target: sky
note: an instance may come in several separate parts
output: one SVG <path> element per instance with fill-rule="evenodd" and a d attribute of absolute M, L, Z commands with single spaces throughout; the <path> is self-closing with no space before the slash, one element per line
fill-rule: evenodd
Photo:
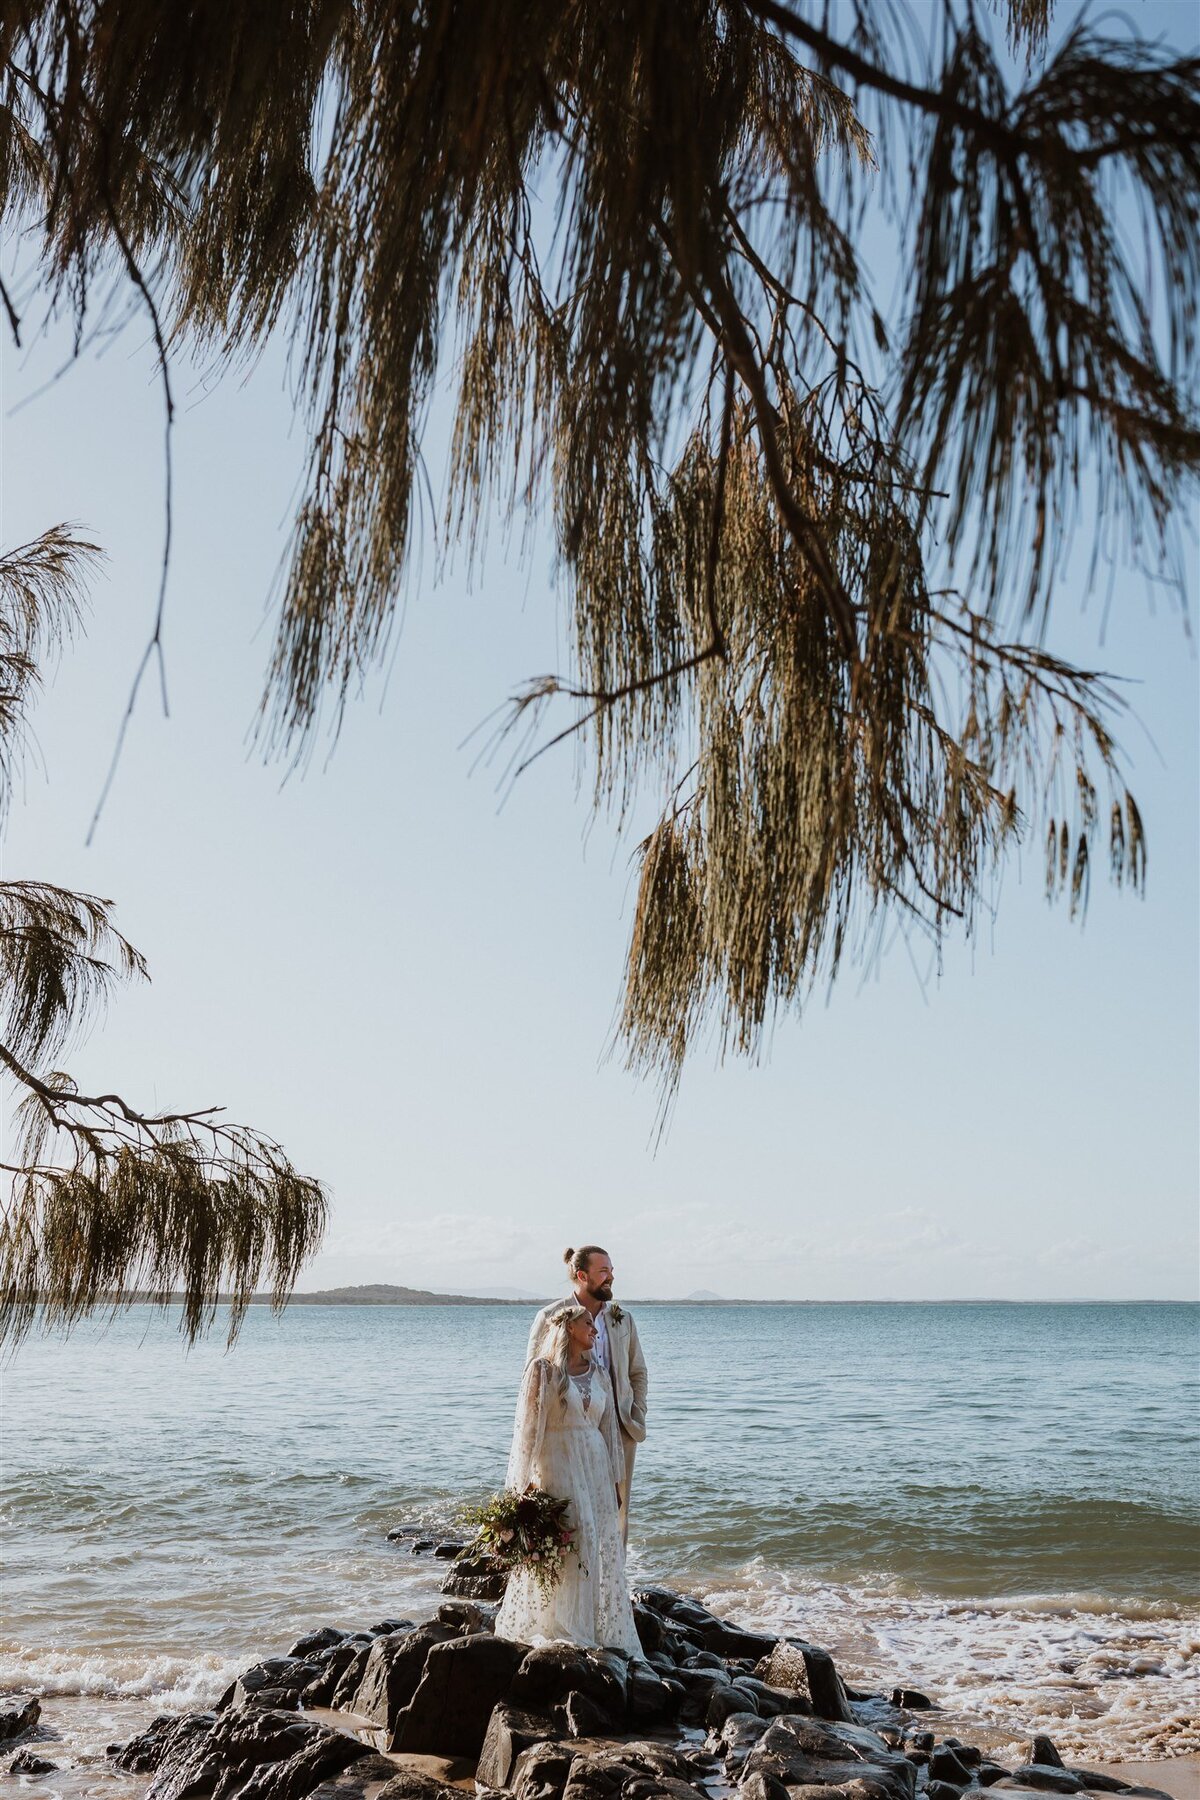
<path fill-rule="evenodd" d="M 337 747 L 291 778 L 251 742 L 272 636 L 271 591 L 297 495 L 305 439 L 282 344 L 220 381 L 176 367 L 175 528 L 164 631 L 170 718 L 145 683 L 94 842 L 84 842 L 151 621 L 163 532 L 162 397 L 143 325 L 74 361 L 64 324 L 3 355 L 1 543 L 13 546 L 61 520 L 78 521 L 107 552 L 84 629 L 49 679 L 2 849 L 4 876 L 47 879 L 115 899 L 118 925 L 148 957 L 152 982 L 122 990 L 68 1067 L 143 1107 L 215 1104 L 274 1135 L 332 1194 L 330 1233 L 301 1288 L 381 1280 L 446 1291 L 557 1290 L 565 1245 L 599 1241 L 611 1252 L 624 1296 L 861 1299 L 1195 1297 L 1198 1244 L 1197 655 L 1180 615 L 1132 576 L 1119 579 L 1102 644 L 1100 601 L 1077 572 L 1058 594 L 1050 647 L 1125 676 L 1139 717 L 1122 731 L 1151 852 L 1144 900 L 1096 882 L 1083 926 L 1044 902 L 1040 842 L 1009 862 L 994 919 L 969 944 L 951 938 L 940 963 L 903 939 L 780 1022 L 759 1065 L 695 1053 L 661 1139 L 657 1092 L 609 1052 L 633 903 L 632 841 L 591 810 L 569 747 L 541 758 L 509 791 L 478 757 L 479 727 L 527 677 L 567 667 L 563 593 L 544 534 L 524 553 L 493 529 L 482 574 L 455 558 L 440 576 L 432 543 L 411 570 L 390 665 L 350 709 Z M 445 462 L 445 408 L 436 406 L 426 450 L 435 484 Z M 1182 30 L 1186 6 L 1145 7 L 1148 29 Z"/>

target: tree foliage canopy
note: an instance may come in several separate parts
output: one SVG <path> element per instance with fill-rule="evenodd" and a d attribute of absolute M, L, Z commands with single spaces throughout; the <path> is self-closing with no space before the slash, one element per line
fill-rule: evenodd
<path fill-rule="evenodd" d="M 1079 21 L 1049 48 L 1050 0 L 932 4 L 923 42 L 894 0 L 807 0 L 259 0 L 0 0 L 0 204 L 26 227 L 42 282 L 84 329 L 114 282 L 150 312 L 167 388 L 172 345 L 230 360 L 252 355 L 276 329 L 290 331 L 312 420 L 308 477 L 290 545 L 262 728 L 270 747 L 293 757 L 341 713 L 386 642 L 426 494 L 420 445 L 435 383 L 454 392 L 453 452 L 440 533 L 476 545 L 489 509 L 552 521 L 576 665 L 515 695 L 508 723 L 524 755 L 570 735 L 588 748 L 598 799 L 621 810 L 649 790 L 660 816 L 644 842 L 622 1017 L 630 1059 L 673 1083 L 696 1036 L 714 1021 L 722 1046 L 754 1053 L 770 1020 L 896 915 L 939 937 L 953 920 L 969 929 L 1010 840 L 1035 830 L 1045 844 L 1047 887 L 1080 908 L 1098 855 L 1118 882 L 1142 883 L 1145 837 L 1113 745 L 1118 696 L 1107 680 L 1048 654 L 1042 631 L 1080 523 L 1099 553 L 1162 573 L 1200 457 L 1195 380 L 1200 224 L 1199 64 Z M 869 279 L 868 239 L 886 218 L 899 246 L 898 306 L 882 309 Z"/>
<path fill-rule="evenodd" d="M 30 880 L 0 880 L 0 1066 L 22 1096 L 15 1162 L 0 1165 L 11 1181 L 10 1201 L 0 1212 L 0 1341 L 20 1339 L 40 1314 L 44 1326 L 68 1326 L 100 1307 L 115 1308 L 139 1292 L 161 1303 L 182 1292 L 181 1329 L 193 1339 L 212 1322 L 220 1296 L 229 1297 L 229 1338 L 236 1336 L 249 1298 L 264 1279 L 281 1305 L 324 1231 L 326 1203 L 320 1184 L 298 1175 L 281 1148 L 259 1132 L 224 1121 L 220 1108 L 144 1115 L 115 1093 L 87 1094 L 53 1062 L 83 1028 L 116 979 L 146 975 L 143 958 L 113 926 L 111 901 Z M 0 557 L 0 818 L 6 810 L 39 666 L 76 621 L 79 584 L 96 548 L 61 528 Z"/>

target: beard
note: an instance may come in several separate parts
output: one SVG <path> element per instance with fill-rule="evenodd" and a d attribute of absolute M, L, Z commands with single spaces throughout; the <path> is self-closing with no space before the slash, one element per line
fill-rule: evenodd
<path fill-rule="evenodd" d="M 612 1284 L 593 1285 L 589 1283 L 588 1292 L 592 1298 L 605 1305 L 612 1300 Z"/>

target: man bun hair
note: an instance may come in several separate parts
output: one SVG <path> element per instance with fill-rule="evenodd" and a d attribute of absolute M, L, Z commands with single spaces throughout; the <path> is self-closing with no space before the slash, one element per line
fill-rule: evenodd
<path fill-rule="evenodd" d="M 586 1274 L 591 1258 L 595 1255 L 608 1255 L 601 1246 L 590 1244 L 577 1249 L 567 1248 L 564 1253 L 564 1260 L 572 1277 L 581 1274 Z"/>

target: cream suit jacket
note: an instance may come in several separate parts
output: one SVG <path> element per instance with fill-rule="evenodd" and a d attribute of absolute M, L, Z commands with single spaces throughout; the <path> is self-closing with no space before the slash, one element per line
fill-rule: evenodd
<path fill-rule="evenodd" d="M 635 1322 L 630 1314 L 622 1307 L 619 1320 L 612 1318 L 611 1303 L 604 1308 L 610 1351 L 611 1379 L 623 1434 L 636 1444 L 645 1439 L 648 1383 L 646 1366 Z M 564 1302 L 557 1301 L 539 1311 L 533 1322 L 527 1350 L 526 1367 L 537 1353 L 542 1333 L 549 1316 Z"/>

